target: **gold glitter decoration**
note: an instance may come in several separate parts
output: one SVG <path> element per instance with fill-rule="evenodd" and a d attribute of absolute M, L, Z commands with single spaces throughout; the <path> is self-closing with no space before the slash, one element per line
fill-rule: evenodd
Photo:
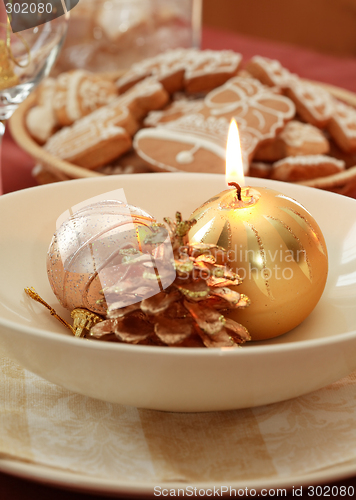
<path fill-rule="evenodd" d="M 71 313 L 71 317 L 73 318 L 73 322 L 74 336 L 78 337 L 86 336 L 85 335 L 94 325 L 104 320 L 102 317 L 87 310 L 82 308 L 76 308 Z"/>
<path fill-rule="evenodd" d="M 45 301 L 40 296 L 35 290 L 32 286 L 31 288 L 25 288 L 24 290 L 29 297 L 34 300 L 38 302 L 48 309 L 50 313 L 54 317 L 74 334 L 75 333 L 74 329 L 68 322 L 58 315 L 54 308 L 53 308 Z"/>
<path fill-rule="evenodd" d="M 327 255 L 326 248 L 324 248 L 322 242 L 319 237 L 318 234 L 315 230 L 312 225 L 302 214 L 295 210 L 283 208 L 284 211 L 293 217 L 308 235 L 313 243 L 317 243 L 321 252 L 325 255 Z"/>
<path fill-rule="evenodd" d="M 267 270 L 266 253 L 263 244 L 263 242 L 256 228 L 251 224 L 244 223 L 247 236 L 249 253 L 248 254 L 250 271 L 253 279 L 260 290 L 271 299 L 273 300 L 273 296 L 271 292 Z"/>
<path fill-rule="evenodd" d="M 297 262 L 300 268 L 307 278 L 312 282 L 312 271 L 308 255 L 300 240 L 294 233 L 290 226 L 287 225 L 281 220 L 276 219 L 272 217 L 268 217 L 272 224 L 275 228 L 286 244 L 287 248 L 293 257 L 294 261 Z M 302 254 L 302 259 L 300 254 Z"/>
<path fill-rule="evenodd" d="M 231 228 L 230 224 L 228 220 L 226 220 L 223 228 L 219 238 L 217 242 L 217 245 L 222 247 L 225 248 L 230 249 L 231 247 L 232 236 L 231 233 Z"/>
<path fill-rule="evenodd" d="M 51 315 L 55 317 L 58 321 L 71 331 L 74 336 L 79 337 L 85 336 L 85 334 L 89 331 L 91 327 L 103 320 L 103 318 L 87 310 L 80 308 L 75 309 L 71 312 L 71 316 L 73 319 L 73 326 L 68 323 L 68 322 L 58 315 L 54 308 L 53 308 L 37 293 L 33 287 L 29 288 L 25 288 L 24 290 L 29 297 L 34 300 L 41 304 L 49 310 Z"/>

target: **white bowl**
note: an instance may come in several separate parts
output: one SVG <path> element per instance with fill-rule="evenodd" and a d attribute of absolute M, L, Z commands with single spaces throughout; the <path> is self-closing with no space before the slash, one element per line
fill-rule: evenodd
<path fill-rule="evenodd" d="M 247 179 L 248 184 L 255 186 L 262 185 L 278 190 L 297 199 L 313 214 L 324 234 L 328 248 L 330 268 L 327 286 L 319 303 L 312 313 L 301 325 L 285 335 L 269 341 L 247 344 L 237 350 L 135 346 L 92 341 L 72 337 L 43 307 L 29 299 L 22 289 L 32 285 L 59 313 L 68 318 L 69 314 L 58 304 L 50 288 L 46 273 L 46 253 L 59 215 L 72 206 L 88 198 L 123 187 L 128 203 L 139 206 L 161 220 L 163 216 L 173 216 L 177 209 L 186 217 L 205 200 L 226 188 L 224 177 L 219 175 L 178 174 L 144 174 L 77 180 L 48 185 L 17 192 L 0 197 L 0 243 L 0 340 L 8 355 L 29 370 L 52 382 L 79 393 L 107 401 L 140 407 L 171 411 L 207 411 L 243 408 L 272 403 L 301 395 L 320 388 L 356 370 L 356 201 L 339 195 L 291 184 L 257 179 Z"/>

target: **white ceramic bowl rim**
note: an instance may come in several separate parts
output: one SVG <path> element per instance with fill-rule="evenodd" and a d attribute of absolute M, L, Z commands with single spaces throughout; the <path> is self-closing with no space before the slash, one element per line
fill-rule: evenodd
<path fill-rule="evenodd" d="M 341 333 L 326 337 L 314 339 L 291 341 L 287 343 L 278 344 L 254 345 L 253 342 L 249 344 L 247 349 L 243 346 L 240 348 L 195 348 L 179 347 L 171 348 L 163 346 L 155 346 L 133 345 L 93 340 L 88 342 L 87 340 L 69 336 L 64 334 L 63 336 L 58 333 L 21 325 L 13 321 L 2 318 L 0 318 L 0 326 L 18 331 L 48 340 L 48 335 L 55 336 L 57 340 L 69 346 L 78 344 L 81 341 L 83 349 L 89 349 L 127 351 L 141 353 L 153 353 L 160 356 L 194 356 L 196 355 L 208 357 L 219 355 L 220 356 L 247 356 L 253 352 L 253 355 L 263 355 L 266 351 L 287 352 L 291 350 L 303 350 L 313 348 L 317 348 L 335 343 L 346 342 L 351 339 L 356 335 L 356 328 L 352 331 Z M 280 185 L 283 192 L 284 182 L 274 181 L 266 179 L 246 178 L 247 182 L 253 186 L 259 181 L 263 180 L 263 184 L 272 189 L 276 189 L 276 185 Z M 1 196 L 7 198 L 11 196 L 20 196 L 24 191 L 43 190 L 48 189 L 48 185 L 43 185 L 11 193 Z M 93 182 L 93 179 L 77 179 L 60 182 L 64 190 L 66 184 L 80 183 L 84 184 Z M 293 189 L 310 190 L 310 194 L 315 193 L 315 188 L 303 186 L 293 185 Z M 172 176 L 172 173 L 154 173 L 155 178 Z M 330 192 L 325 192 L 325 195 L 339 199 L 340 195 Z M 217 177 L 222 178 L 222 174 L 203 174 L 208 177 Z M 142 178 L 147 177 L 152 178 L 153 174 L 150 173 L 146 174 L 138 174 Z M 186 173 L 173 173 L 174 176 L 187 175 Z M 119 177 L 122 179 L 132 176 L 124 175 L 111 177 Z M 201 174 L 189 173 L 191 177 L 203 175 Z M 96 180 L 97 182 L 108 180 L 104 177 Z M 346 198 L 350 202 L 356 203 L 356 199 Z M 318 190 L 319 195 L 324 193 Z"/>
<path fill-rule="evenodd" d="M 182 356 L 183 353 L 189 356 L 197 354 L 200 356 L 216 356 L 217 353 L 220 356 L 242 356 L 253 351 L 254 356 L 255 354 L 263 355 L 267 350 L 271 350 L 281 352 L 300 350 L 314 348 L 318 348 L 324 345 L 333 344 L 337 339 L 337 343 L 346 342 L 356 335 L 356 328 L 353 332 L 339 333 L 333 336 L 317 339 L 295 341 L 291 341 L 285 344 L 279 344 L 253 345 L 253 342 L 249 344 L 251 348 L 238 347 L 228 348 L 208 348 L 198 347 L 194 348 L 180 347 L 171 348 L 162 346 L 129 345 L 129 344 L 91 340 L 80 338 L 64 335 L 62 336 L 55 332 L 48 332 L 31 327 L 26 327 L 11 321 L 0 318 L 0 326 L 6 327 L 45 339 L 49 335 L 56 336 L 59 341 L 72 346 L 81 341 L 83 349 L 115 350 L 128 350 L 134 352 L 148 353 L 151 352 L 157 355 L 161 355 Z"/>

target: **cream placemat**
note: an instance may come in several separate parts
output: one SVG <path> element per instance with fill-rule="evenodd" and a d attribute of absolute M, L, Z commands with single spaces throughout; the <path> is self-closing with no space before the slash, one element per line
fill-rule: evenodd
<path fill-rule="evenodd" d="M 112 480 L 148 482 L 180 481 L 191 483 L 206 481 L 213 482 L 279 478 L 302 475 L 356 459 L 356 372 L 340 381 L 309 395 L 288 401 L 258 408 L 225 412 L 185 414 L 159 412 L 111 404 L 81 396 L 51 384 L 25 370 L 0 354 L 0 456 L 7 457 Z"/>

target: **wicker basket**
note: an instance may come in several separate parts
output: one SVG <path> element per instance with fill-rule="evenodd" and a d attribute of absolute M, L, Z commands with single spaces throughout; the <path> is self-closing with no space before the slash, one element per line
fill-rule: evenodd
<path fill-rule="evenodd" d="M 18 108 L 9 121 L 10 130 L 14 139 L 18 145 L 33 157 L 37 163 L 41 165 L 44 169 L 43 182 L 80 178 L 95 177 L 100 177 L 104 174 L 75 165 L 60 159 L 52 155 L 46 151 L 32 139 L 27 130 L 25 124 L 25 117 L 29 109 L 35 105 L 36 97 L 35 93 L 27 98 Z M 356 166 L 345 171 L 349 174 L 345 176 L 345 172 L 332 176 L 332 179 L 335 186 L 335 191 L 344 194 L 349 194 L 350 188 L 353 190 L 356 183 Z M 335 97 L 355 107 L 356 107 L 356 94 L 346 90 L 330 85 L 317 83 L 322 87 L 327 90 Z M 301 182 L 301 184 L 323 188 L 327 187 L 330 183 L 331 177 L 329 176 L 309 181 Z M 41 183 L 41 176 L 39 180 Z"/>

